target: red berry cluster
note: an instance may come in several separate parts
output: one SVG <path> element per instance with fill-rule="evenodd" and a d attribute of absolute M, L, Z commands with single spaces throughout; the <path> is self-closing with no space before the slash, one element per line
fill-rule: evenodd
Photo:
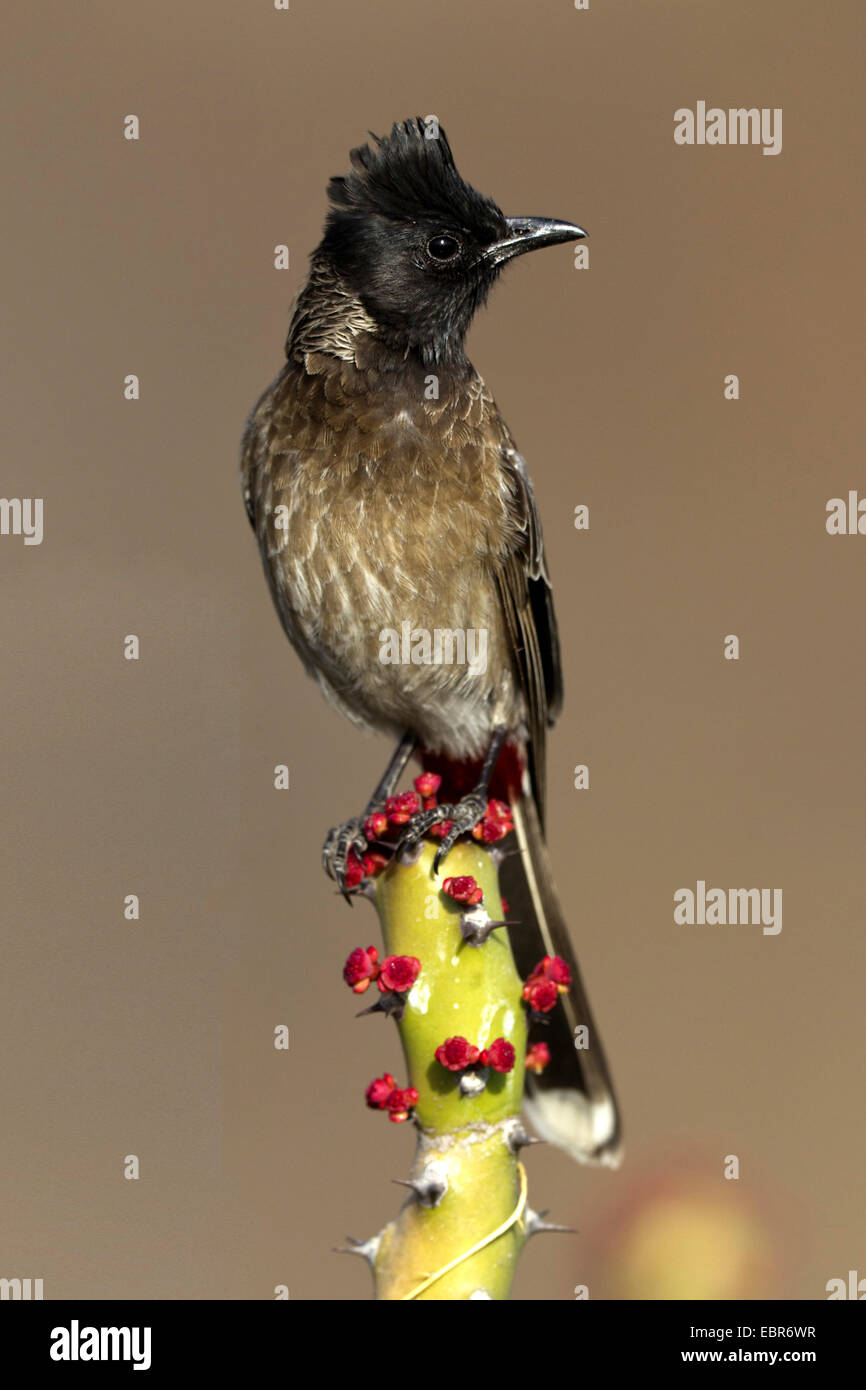
<path fill-rule="evenodd" d="M 492 798 L 488 803 L 483 817 L 475 826 L 472 832 L 473 837 L 484 844 L 492 844 L 501 840 L 514 829 L 513 821 L 510 808 L 506 802 Z"/>
<path fill-rule="evenodd" d="M 540 1014 L 549 1013 L 554 1007 L 561 993 L 566 993 L 571 983 L 571 976 L 569 968 L 565 961 L 557 956 L 545 956 L 534 968 L 524 984 L 522 996 L 533 1012 Z"/>
<path fill-rule="evenodd" d="M 432 810 L 438 806 L 438 793 L 442 780 L 440 774 L 425 772 L 414 779 L 414 791 L 406 791 L 387 798 L 383 810 L 372 813 L 364 820 L 363 833 L 369 845 L 380 843 L 387 849 L 394 848 L 388 837 L 398 834 L 420 810 Z M 493 844 L 504 838 L 514 827 L 509 805 L 493 798 L 487 804 L 484 814 L 472 831 L 473 837 L 485 845 Z M 371 851 L 360 855 L 354 848 L 349 851 L 344 879 L 347 890 L 356 889 L 364 879 L 374 878 L 387 867 L 389 860 L 387 854 Z M 441 839 L 449 833 L 453 824 L 450 819 L 431 826 L 429 836 Z"/>
<path fill-rule="evenodd" d="M 461 1036 L 448 1038 L 436 1049 L 435 1056 L 442 1066 L 452 1072 L 463 1071 L 472 1066 L 490 1067 L 497 1072 L 506 1073 L 512 1071 L 515 1061 L 515 1050 L 511 1043 L 502 1038 L 495 1039 L 487 1049 L 481 1049 L 469 1043 L 467 1039 Z"/>
<path fill-rule="evenodd" d="M 398 1088 L 392 1075 L 386 1073 L 380 1078 L 374 1079 L 366 1089 L 365 1096 L 368 1107 L 372 1109 L 387 1110 L 390 1121 L 396 1123 L 404 1122 L 409 1118 L 410 1112 L 418 1102 L 418 1092 L 414 1087 Z"/>
<path fill-rule="evenodd" d="M 375 877 L 387 867 L 389 861 L 387 857 L 379 853 L 369 852 L 360 857 L 353 847 L 348 854 L 344 881 L 347 889 L 352 889 L 357 887 L 363 879 Z"/>
<path fill-rule="evenodd" d="M 359 947 L 352 951 L 344 965 L 343 976 L 346 983 L 358 994 L 364 993 L 372 982 L 376 981 L 380 992 L 405 994 L 412 988 L 421 970 L 421 961 L 412 956 L 388 956 L 379 964 L 377 947 L 370 946 L 365 949 Z"/>
<path fill-rule="evenodd" d="M 550 1062 L 550 1051 L 548 1045 L 543 1042 L 535 1042 L 527 1050 L 525 1061 L 525 1069 L 539 1075 Z"/>
<path fill-rule="evenodd" d="M 415 778 L 413 784 L 418 794 L 422 799 L 422 803 L 425 810 L 433 809 L 437 803 L 436 799 L 442 780 L 441 776 L 435 773 L 427 771 Z"/>
<path fill-rule="evenodd" d="M 455 901 L 473 906 L 481 902 L 483 898 L 483 891 L 473 876 L 468 875 L 445 878 L 441 890 Z"/>
<path fill-rule="evenodd" d="M 438 804 L 438 793 L 441 786 L 442 779 L 440 775 L 432 772 L 425 772 L 414 780 L 413 784 L 422 799 L 423 810 L 431 810 L 436 808 Z M 444 838 L 452 828 L 453 821 L 445 820 L 432 826 L 428 833 L 435 838 Z"/>
<path fill-rule="evenodd" d="M 410 790 L 388 798 L 385 803 L 384 813 L 387 817 L 390 826 L 399 828 L 406 825 L 410 820 L 420 809 L 420 800 L 417 794 Z"/>
<path fill-rule="evenodd" d="M 363 826 L 365 836 L 369 842 L 380 840 L 391 830 L 401 830 L 420 809 L 428 810 L 434 808 L 437 803 L 436 794 L 441 784 L 441 777 L 433 773 L 423 773 L 414 779 L 415 791 L 407 791 L 390 797 L 386 800 L 383 811 L 374 813 L 367 818 Z"/>

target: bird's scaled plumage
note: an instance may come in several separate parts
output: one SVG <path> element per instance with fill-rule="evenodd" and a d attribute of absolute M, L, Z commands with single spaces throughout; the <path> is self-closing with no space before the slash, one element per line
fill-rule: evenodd
<path fill-rule="evenodd" d="M 527 469 L 490 393 L 464 353 L 467 326 L 506 262 L 527 250 L 584 235 L 582 228 L 548 219 L 508 217 L 459 177 L 445 133 L 418 118 L 395 126 L 390 136 L 351 152 L 352 171 L 329 185 L 332 208 L 289 328 L 285 367 L 255 406 L 244 434 L 242 469 L 246 503 L 280 620 L 306 667 L 330 700 L 358 724 L 413 738 L 428 762 L 438 756 L 469 768 L 507 736 L 503 767 L 517 768 L 505 786 L 523 840 L 515 886 L 535 931 L 520 929 L 521 952 L 542 947 L 569 960 L 574 980 L 558 1071 L 537 1082 L 533 1113 L 544 1134 L 586 1161 L 614 1162 L 618 1153 L 618 1119 L 599 1041 L 591 1027 L 592 1064 L 575 1052 L 571 1029 L 590 1018 L 574 955 L 553 888 L 542 834 L 546 731 L 562 701 L 558 639 L 538 514 Z M 402 634 L 408 632 L 485 633 L 484 662 L 383 660 L 387 633 Z M 355 821 L 349 843 L 361 836 Z"/>

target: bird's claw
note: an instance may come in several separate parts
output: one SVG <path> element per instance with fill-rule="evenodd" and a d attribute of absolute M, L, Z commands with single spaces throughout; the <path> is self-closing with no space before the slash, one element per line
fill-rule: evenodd
<path fill-rule="evenodd" d="M 450 820 L 451 825 L 437 849 L 433 863 L 433 872 L 437 873 L 441 864 L 460 837 L 470 833 L 483 817 L 487 806 L 486 796 L 478 792 L 472 792 L 455 804 L 442 804 L 430 810 L 419 812 L 410 819 L 395 851 L 395 857 L 414 847 L 434 826 Z"/>
<path fill-rule="evenodd" d="M 347 888 L 346 879 L 349 856 L 353 849 L 360 859 L 368 848 L 368 843 L 363 831 L 363 823 L 359 818 L 355 818 L 332 828 L 329 832 L 322 850 L 322 863 L 326 874 L 336 882 L 340 891 L 346 900 L 351 904 L 351 897 Z"/>

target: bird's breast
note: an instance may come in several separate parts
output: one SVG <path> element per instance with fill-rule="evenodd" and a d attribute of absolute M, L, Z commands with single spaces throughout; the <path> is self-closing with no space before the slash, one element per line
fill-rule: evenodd
<path fill-rule="evenodd" d="M 493 404 L 476 378 L 471 388 L 426 402 L 408 390 L 388 391 L 380 385 L 364 392 L 346 389 L 344 381 L 325 378 L 319 392 L 310 392 L 308 381 L 296 393 L 296 411 L 284 413 L 278 452 L 272 453 L 262 498 L 268 554 L 282 569 L 295 606 L 302 611 L 321 609 L 321 623 L 352 608 L 373 620 L 432 616 L 457 621 L 465 617 L 470 593 L 483 608 L 482 576 L 492 579 L 501 542 L 503 511 L 500 460 L 501 435 Z"/>
<path fill-rule="evenodd" d="M 501 704 L 512 702 L 511 659 L 496 579 L 505 529 L 501 461 L 502 427 L 492 401 L 477 378 L 464 390 L 427 400 L 410 390 L 388 391 L 379 384 L 361 392 L 355 376 L 344 368 L 335 373 L 292 374 L 278 381 L 250 420 L 251 454 L 259 453 L 251 469 L 256 526 L 274 598 L 287 631 L 306 662 L 346 708 L 368 720 L 415 728 L 430 746 L 444 746 L 448 730 L 462 723 L 466 750 L 479 751 Z"/>

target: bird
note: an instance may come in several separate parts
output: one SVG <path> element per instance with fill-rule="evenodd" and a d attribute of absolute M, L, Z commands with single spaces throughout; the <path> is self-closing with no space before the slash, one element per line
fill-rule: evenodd
<path fill-rule="evenodd" d="M 249 414 L 240 449 L 243 494 L 274 604 L 289 640 L 328 701 L 360 727 L 396 737 L 396 750 L 363 813 L 330 830 L 323 852 L 324 868 L 344 892 L 348 857 L 366 851 L 365 819 L 393 793 L 412 755 L 445 778 L 443 804 L 412 816 L 398 848 L 408 850 L 442 821 L 434 870 L 483 814 L 492 788 L 509 804 L 518 846 L 500 866 L 500 884 L 520 925 L 509 932 L 517 967 L 526 974 L 542 953 L 566 960 L 572 982 L 541 1034 L 548 1043 L 552 1061 L 537 1077 L 527 1072 L 526 1114 L 539 1135 L 583 1162 L 617 1167 L 622 1155 L 621 1124 L 613 1086 L 557 894 L 544 835 L 546 735 L 562 704 L 561 660 L 552 592 L 539 515 L 527 467 L 490 391 L 465 354 L 466 331 L 505 267 L 526 252 L 586 237 L 582 226 L 546 217 L 510 217 L 460 176 L 444 129 L 435 118 L 414 117 L 350 151 L 350 171 L 329 180 L 329 211 L 290 321 L 283 367 Z M 484 660 L 385 660 L 383 634 L 484 634 Z"/>

